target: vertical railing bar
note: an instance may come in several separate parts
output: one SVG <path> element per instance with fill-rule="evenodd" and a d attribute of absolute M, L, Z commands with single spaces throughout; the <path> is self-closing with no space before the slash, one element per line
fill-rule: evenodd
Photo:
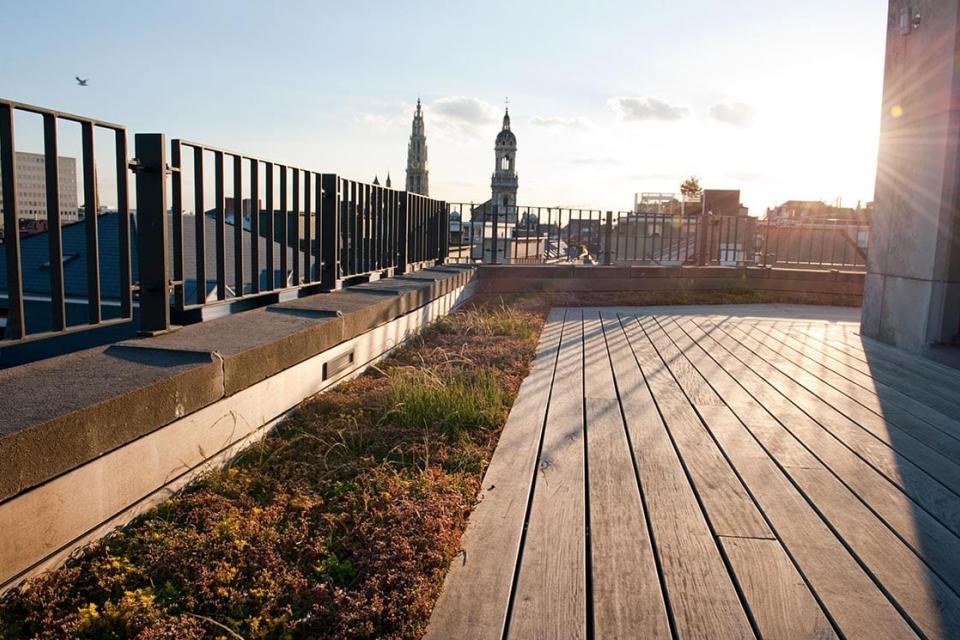
<path fill-rule="evenodd" d="M 324 267 L 322 248 L 322 244 L 324 231 L 323 226 L 323 205 L 324 203 L 322 174 L 314 174 L 315 204 L 315 210 L 314 221 L 315 225 L 314 242 L 315 249 L 313 258 L 314 268 L 314 281 L 322 284 L 322 271 Z"/>
<path fill-rule="evenodd" d="M 275 180 L 275 173 L 274 164 L 267 161 L 264 165 L 265 175 L 265 200 L 267 212 L 265 219 L 267 225 L 265 265 L 265 270 L 267 290 L 272 292 L 276 287 L 276 258 L 275 253 L 276 235 L 275 231 L 276 223 L 274 195 Z"/>
<path fill-rule="evenodd" d="M 15 151 L 14 109 L 11 105 L 0 103 L 0 175 L 2 175 L 3 213 L 4 228 L 7 230 L 5 238 L 8 306 L 5 337 L 12 340 L 17 340 L 25 337 L 25 316 L 20 258 L 19 217 L 18 211 Z"/>
<path fill-rule="evenodd" d="M 244 297 L 244 257 L 243 234 L 244 230 L 243 195 L 243 171 L 242 167 L 243 159 L 242 155 L 236 154 L 233 158 L 233 173 L 234 227 L 234 265 L 235 297 Z"/>
<path fill-rule="evenodd" d="M 313 189 L 312 172 L 308 170 L 304 170 L 303 176 L 304 186 L 303 221 L 304 236 L 303 239 L 303 251 L 302 278 L 303 282 L 308 284 L 314 281 L 313 273 L 311 268 L 312 264 L 312 227 L 313 217 L 311 208 L 313 204 L 312 191 Z"/>
<path fill-rule="evenodd" d="M 89 122 L 81 122 L 83 178 L 86 242 L 88 320 L 89 324 L 98 324 L 101 320 L 101 304 L 99 258 L 98 197 L 95 164 L 95 150 L 93 124 Z"/>
<path fill-rule="evenodd" d="M 288 285 L 288 273 L 289 265 L 288 261 L 289 241 L 288 235 L 289 225 L 288 195 L 287 190 L 288 167 L 285 165 L 278 165 L 280 173 L 280 205 L 279 209 L 281 221 L 280 230 L 280 280 L 279 289 L 285 289 Z"/>
<path fill-rule="evenodd" d="M 171 141 L 171 165 L 174 170 L 171 175 L 172 180 L 171 189 L 172 228 L 171 230 L 173 279 L 175 283 L 173 288 L 175 308 L 179 311 L 183 311 L 185 302 L 183 249 L 183 193 L 182 158 L 181 154 L 182 148 L 181 142 L 175 139 Z"/>
<path fill-rule="evenodd" d="M 291 216 L 293 220 L 292 259 L 292 280 L 293 286 L 300 286 L 300 262 L 299 245 L 300 209 L 300 170 L 297 168 L 292 168 L 292 209 Z"/>
<path fill-rule="evenodd" d="M 206 262 L 205 241 L 206 219 L 204 199 L 204 156 L 202 147 L 196 146 L 194 150 L 194 190 L 195 212 L 195 265 L 196 289 L 195 294 L 196 304 L 206 304 Z"/>
<path fill-rule="evenodd" d="M 118 216 L 119 246 L 118 256 L 119 264 L 121 316 L 125 318 L 132 318 L 132 279 L 130 221 L 128 179 L 127 142 L 125 130 L 119 129 L 115 131 L 115 143 Z"/>
<path fill-rule="evenodd" d="M 65 297 L 63 275 L 61 215 L 59 197 L 59 177 L 57 117 L 52 114 L 43 114 L 45 160 L 46 200 L 48 232 L 48 254 L 50 270 L 51 306 L 52 327 L 54 331 L 61 331 L 66 328 Z"/>
<path fill-rule="evenodd" d="M 317 241 L 318 245 L 318 267 L 322 266 L 319 279 L 323 288 L 332 291 L 336 286 L 338 274 L 339 255 L 338 251 L 339 233 L 340 181 L 338 176 L 334 174 L 323 174 L 318 177 L 319 181 L 317 199 L 319 204 Z"/>
<path fill-rule="evenodd" d="M 257 294 L 261 292 L 260 275 L 260 219 L 262 211 L 260 204 L 259 171 L 260 160 L 250 157 L 250 172 L 249 177 L 250 181 L 251 201 L 250 249 L 251 252 L 250 265 L 251 293 Z"/>
<path fill-rule="evenodd" d="M 217 300 L 226 300 L 226 275 L 225 216 L 224 193 L 225 189 L 224 162 L 224 154 L 220 151 L 214 151 L 215 186 L 215 210 L 216 274 Z"/>

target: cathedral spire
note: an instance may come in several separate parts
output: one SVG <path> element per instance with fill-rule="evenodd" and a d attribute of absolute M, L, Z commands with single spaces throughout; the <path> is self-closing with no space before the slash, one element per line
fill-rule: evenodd
<path fill-rule="evenodd" d="M 516 170 L 516 164 L 517 142 L 515 134 L 511 131 L 508 104 L 507 100 L 503 121 L 503 128 L 498 134 L 495 141 L 495 170 L 492 177 L 491 186 L 491 201 L 501 215 L 509 222 L 517 223 L 517 200 L 518 178 Z"/>
<path fill-rule="evenodd" d="M 418 98 L 412 125 L 412 130 L 408 147 L 408 157 L 406 173 L 406 191 L 416 193 L 427 196 L 429 193 L 427 148 L 423 116 L 420 98 Z"/>

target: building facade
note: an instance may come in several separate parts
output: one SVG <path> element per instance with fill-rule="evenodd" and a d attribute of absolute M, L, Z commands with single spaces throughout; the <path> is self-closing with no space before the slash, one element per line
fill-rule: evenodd
<path fill-rule="evenodd" d="M 517 140 L 515 134 L 511 131 L 509 112 L 506 108 L 502 128 L 495 139 L 495 170 L 492 176 L 491 185 L 491 204 L 496 207 L 500 214 L 513 222 L 517 222 L 517 202 L 518 180 L 516 169 Z"/>
<path fill-rule="evenodd" d="M 408 147 L 408 154 L 406 174 L 406 191 L 429 196 L 429 182 L 428 157 L 424 123 L 422 112 L 421 103 L 418 99 L 412 125 L 412 131 Z"/>
<path fill-rule="evenodd" d="M 24 152 L 16 152 L 16 200 L 19 218 L 23 220 L 45 221 L 47 214 L 45 158 L 43 154 Z M 79 221 L 76 163 L 76 159 L 71 157 L 58 157 L 59 205 L 62 224 Z M 2 208 L 4 194 L 0 188 L 0 212 Z M 3 219 L 0 215 L 0 229 L 3 229 Z"/>

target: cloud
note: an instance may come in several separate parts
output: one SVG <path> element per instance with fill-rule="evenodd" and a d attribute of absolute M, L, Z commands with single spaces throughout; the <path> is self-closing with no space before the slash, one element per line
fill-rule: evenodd
<path fill-rule="evenodd" d="M 617 165 L 622 164 L 621 160 L 609 157 L 576 157 L 571 160 L 572 164 L 585 165 Z"/>
<path fill-rule="evenodd" d="M 679 120 L 689 115 L 690 111 L 687 107 L 672 105 L 655 97 L 634 97 L 621 96 L 608 99 L 608 104 L 623 121 L 674 121 Z"/>
<path fill-rule="evenodd" d="M 530 121 L 531 125 L 547 128 L 556 129 L 563 128 L 585 130 L 592 127 L 592 123 L 586 118 L 577 116 L 575 117 L 549 116 L 535 116 Z"/>
<path fill-rule="evenodd" d="M 447 96 L 436 100 L 426 107 L 424 116 L 427 121 L 427 126 L 435 125 L 441 129 L 471 135 L 478 133 L 480 129 L 498 123 L 502 114 L 496 107 L 477 98 L 461 96 Z"/>
<path fill-rule="evenodd" d="M 711 106 L 709 112 L 711 117 L 719 122 L 743 128 L 750 126 L 753 122 L 755 114 L 755 109 L 750 105 L 739 102 L 729 102 L 725 101 Z"/>
<path fill-rule="evenodd" d="M 387 130 L 404 126 L 405 122 L 408 126 L 409 124 L 406 117 L 399 115 L 390 116 L 374 113 L 361 113 L 355 116 L 355 121 L 370 127 L 383 130 Z"/>

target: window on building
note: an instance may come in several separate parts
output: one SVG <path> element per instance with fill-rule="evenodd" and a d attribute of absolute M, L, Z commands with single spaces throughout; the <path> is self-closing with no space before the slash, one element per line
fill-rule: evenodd
<path fill-rule="evenodd" d="M 503 156 L 501 160 L 501 169 L 504 171 L 509 171 L 510 167 L 510 163 L 509 156 Z"/>

